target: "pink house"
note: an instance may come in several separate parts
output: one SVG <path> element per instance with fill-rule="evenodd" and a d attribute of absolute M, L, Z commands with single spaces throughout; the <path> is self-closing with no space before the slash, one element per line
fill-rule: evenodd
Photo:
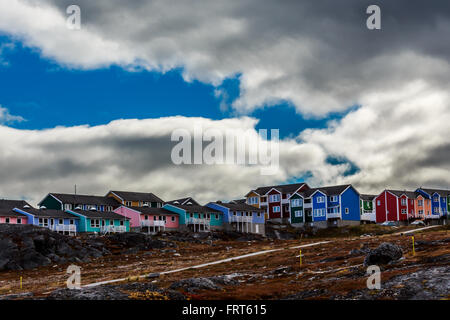
<path fill-rule="evenodd" d="M 27 216 L 14 211 L 13 209 L 16 208 L 22 209 L 23 208 L 32 208 L 27 202 L 20 200 L 0 200 L 0 224 L 28 224 L 28 220 Z"/>
<path fill-rule="evenodd" d="M 178 214 L 162 208 L 148 207 L 149 206 L 139 207 L 130 207 L 122 206 L 118 208 L 113 212 L 131 219 L 130 220 L 130 228 L 136 228 L 145 229 L 149 232 L 154 232 L 166 230 L 174 230 L 178 229 L 179 225 L 179 219 Z"/>

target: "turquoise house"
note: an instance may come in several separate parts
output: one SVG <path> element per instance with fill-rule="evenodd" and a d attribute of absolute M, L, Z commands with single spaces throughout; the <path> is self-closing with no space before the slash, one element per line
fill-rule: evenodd
<path fill-rule="evenodd" d="M 179 218 L 179 229 L 181 230 L 185 229 L 190 230 L 194 232 L 203 231 L 208 231 L 212 230 L 223 229 L 224 224 L 222 212 L 209 207 L 205 206 L 198 205 L 191 202 L 184 204 L 179 204 L 172 202 L 169 203 L 171 204 L 167 203 L 162 207 L 165 209 L 178 214 Z"/>
<path fill-rule="evenodd" d="M 111 233 L 130 232 L 130 219 L 128 218 L 113 212 L 106 212 L 98 211 L 93 209 L 88 211 L 84 210 L 74 209 L 76 210 L 66 210 L 66 212 L 74 216 L 79 218 L 79 226 L 78 228 L 79 232 L 88 232 L 107 233 Z"/>

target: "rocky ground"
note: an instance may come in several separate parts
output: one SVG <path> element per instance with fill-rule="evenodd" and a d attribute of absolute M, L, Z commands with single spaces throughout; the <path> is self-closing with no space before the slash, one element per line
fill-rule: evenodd
<path fill-rule="evenodd" d="M 324 237 L 311 236 L 293 240 L 270 239 L 257 236 L 246 236 L 238 233 L 164 234 L 153 237 L 140 234 L 121 234 L 104 237 L 83 237 L 68 240 L 67 246 L 83 245 L 86 250 L 95 249 L 103 254 L 77 263 L 82 269 L 82 284 L 127 277 L 127 281 L 80 290 L 64 289 L 67 277 L 65 269 L 69 263 L 48 265 L 28 270 L 0 272 L 0 299 L 135 299 L 139 300 L 252 299 L 442 299 L 449 298 L 450 235 L 447 226 L 415 233 L 415 252 L 413 256 L 411 235 L 393 234 L 388 226 L 385 232 L 374 231 L 369 233 L 365 227 L 358 231 L 359 236 L 345 236 L 345 231 L 335 230 L 339 235 Z M 208 266 L 197 269 L 189 268 L 175 273 L 165 274 L 159 273 L 259 251 L 271 249 L 279 250 L 259 255 Z M 380 265 L 382 282 L 381 290 L 368 290 L 366 284 L 367 277 L 366 270 L 370 264 Z M 302 248 L 302 266 L 299 262 L 299 250 L 292 247 L 325 240 L 330 242 Z M 19 289 L 18 276 L 23 276 L 23 288 Z M 136 275 L 150 274 L 150 277 L 137 279 Z"/>

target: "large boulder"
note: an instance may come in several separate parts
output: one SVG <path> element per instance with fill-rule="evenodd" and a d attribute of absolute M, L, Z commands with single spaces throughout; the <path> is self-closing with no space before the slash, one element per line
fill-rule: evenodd
<path fill-rule="evenodd" d="M 382 243 L 380 246 L 373 250 L 370 250 L 365 258 L 364 263 L 365 266 L 374 265 L 378 265 L 387 264 L 400 259 L 403 254 L 402 249 L 397 245 L 390 243 Z"/>

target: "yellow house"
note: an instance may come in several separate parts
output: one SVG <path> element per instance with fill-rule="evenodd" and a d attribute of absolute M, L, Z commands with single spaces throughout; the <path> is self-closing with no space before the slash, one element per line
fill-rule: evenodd
<path fill-rule="evenodd" d="M 113 198 L 120 203 L 125 206 L 130 207 L 150 207 L 161 208 L 165 202 L 163 200 L 152 193 L 131 192 L 125 191 L 109 191 L 106 196 Z"/>

